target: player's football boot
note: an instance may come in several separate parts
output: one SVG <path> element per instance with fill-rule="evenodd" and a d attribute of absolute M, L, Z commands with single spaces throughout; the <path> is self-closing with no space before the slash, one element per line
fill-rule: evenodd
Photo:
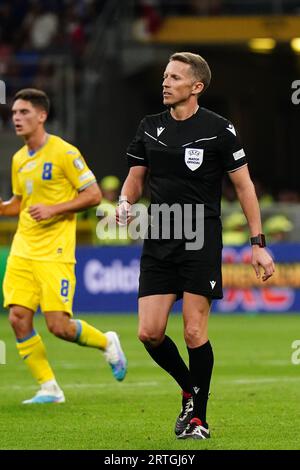
<path fill-rule="evenodd" d="M 40 389 L 36 394 L 35 396 L 30 399 L 26 400 L 23 401 L 22 404 L 41 404 L 60 403 L 64 403 L 65 401 L 65 397 L 63 391 L 61 390 L 55 392 L 48 390 Z"/>
<path fill-rule="evenodd" d="M 182 406 L 181 411 L 176 421 L 175 428 L 175 433 L 177 436 L 181 434 L 186 428 L 193 416 L 193 399 L 191 395 L 184 392 L 182 392 Z"/>
<path fill-rule="evenodd" d="M 204 424 L 200 419 L 196 418 L 192 418 L 190 422 L 187 426 L 183 433 L 177 436 L 178 439 L 189 439 L 204 440 L 210 438 L 210 433 L 209 428 L 207 423 Z"/>
<path fill-rule="evenodd" d="M 116 380 L 121 381 L 124 379 L 127 372 L 127 361 L 124 353 L 121 346 L 118 336 L 114 331 L 105 333 L 108 341 L 108 345 L 104 351 L 104 355 L 106 360 L 110 366 L 112 370 L 113 375 Z"/>

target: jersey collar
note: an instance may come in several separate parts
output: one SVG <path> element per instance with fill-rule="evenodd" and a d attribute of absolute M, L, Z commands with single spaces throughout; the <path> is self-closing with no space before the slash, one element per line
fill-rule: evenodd
<path fill-rule="evenodd" d="M 44 142 L 41 146 L 34 150 L 27 150 L 27 153 L 29 157 L 31 157 L 35 156 L 35 154 L 41 150 L 48 142 L 50 136 L 47 132 L 46 137 L 46 138 Z"/>

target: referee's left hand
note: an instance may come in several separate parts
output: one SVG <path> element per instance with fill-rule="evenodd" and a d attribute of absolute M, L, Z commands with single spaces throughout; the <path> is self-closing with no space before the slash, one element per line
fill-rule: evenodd
<path fill-rule="evenodd" d="M 263 282 L 264 282 L 274 274 L 275 270 L 275 266 L 273 260 L 269 254 L 265 249 L 258 246 L 252 246 L 252 265 L 256 273 L 257 280 L 261 278 Z M 264 273 L 262 277 L 260 271 L 263 267 Z"/>
<path fill-rule="evenodd" d="M 28 210 L 32 218 L 37 221 L 47 220 L 53 217 L 54 215 L 53 211 L 53 207 L 42 204 L 35 204 L 37 205 L 30 206 Z"/>

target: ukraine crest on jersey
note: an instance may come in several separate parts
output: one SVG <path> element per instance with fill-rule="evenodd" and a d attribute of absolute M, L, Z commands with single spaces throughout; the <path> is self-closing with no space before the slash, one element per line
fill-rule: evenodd
<path fill-rule="evenodd" d="M 51 219 L 38 222 L 31 217 L 28 211 L 29 207 L 36 204 L 54 205 L 74 199 L 80 191 L 96 181 L 95 177 L 86 164 L 78 149 L 57 136 L 50 135 L 45 145 L 38 150 L 31 156 L 26 145 L 13 156 L 12 171 L 12 178 L 13 194 L 22 198 L 18 227 L 12 245 L 11 254 L 16 256 L 43 261 L 57 261 L 71 263 L 75 261 L 76 214 L 68 214 L 57 216 Z"/>

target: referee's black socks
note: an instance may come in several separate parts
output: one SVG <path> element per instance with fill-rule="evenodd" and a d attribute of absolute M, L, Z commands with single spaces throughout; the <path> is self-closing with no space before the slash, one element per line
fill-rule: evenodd
<path fill-rule="evenodd" d="M 190 374 L 192 382 L 192 389 L 194 408 L 194 416 L 200 419 L 204 423 L 206 423 L 206 412 L 211 378 L 214 360 L 213 351 L 209 341 L 199 347 L 193 348 L 187 347 L 189 356 L 189 362 Z"/>
<path fill-rule="evenodd" d="M 180 355 L 176 345 L 169 336 L 165 336 L 163 342 L 157 347 L 152 348 L 147 345 L 145 347 L 149 354 L 156 363 L 171 375 L 185 392 L 192 393 L 191 376 L 188 368 L 183 360 Z"/>

